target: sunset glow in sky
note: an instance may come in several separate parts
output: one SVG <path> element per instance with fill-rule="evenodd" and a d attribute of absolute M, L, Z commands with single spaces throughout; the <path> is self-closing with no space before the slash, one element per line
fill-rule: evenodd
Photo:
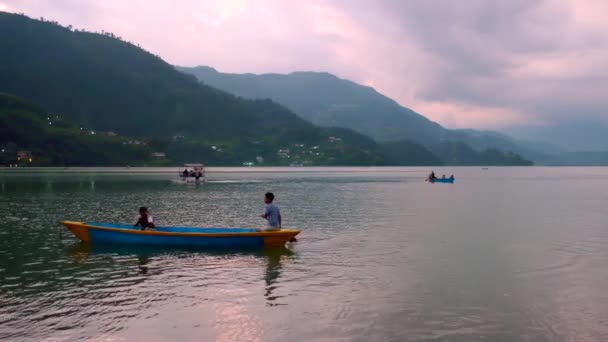
<path fill-rule="evenodd" d="M 224 72 L 283 73 L 294 71 L 327 71 L 356 82 L 372 86 L 382 93 L 434 120 L 449 127 L 498 128 L 514 125 L 547 125 L 576 120 L 592 120 L 608 122 L 608 48 L 608 0 L 433 0 L 419 1 L 397 0 L 316 0 L 298 1 L 276 0 L 106 0 L 102 1 L 62 0 L 0 0 L 0 10 L 24 13 L 32 17 L 42 17 L 79 28 L 112 32 L 160 56 L 170 63 L 183 66 L 208 65 Z"/>

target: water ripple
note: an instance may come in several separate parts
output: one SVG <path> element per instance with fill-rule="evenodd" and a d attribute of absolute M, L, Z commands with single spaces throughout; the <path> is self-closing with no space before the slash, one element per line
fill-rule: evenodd
<path fill-rule="evenodd" d="M 608 295 L 604 294 L 608 281 L 608 239 L 603 205 L 608 188 L 608 178 L 601 169 L 491 169 L 481 175 L 477 169 L 457 169 L 460 181 L 452 186 L 430 186 L 406 169 L 378 170 L 252 173 L 237 171 L 213 174 L 211 183 L 195 188 L 172 183 L 168 174 L 95 175 L 88 174 L 12 176 L 1 175 L 0 222 L 0 339 L 19 341 L 246 340 L 251 341 L 313 340 L 352 341 L 608 341 Z M 181 225 L 261 226 L 262 194 L 274 190 L 287 226 L 305 229 L 298 242 L 283 250 L 187 250 L 89 246 L 78 243 L 58 222 L 63 219 L 132 223 L 138 205 L 148 205 L 159 222 Z M 594 183 L 585 182 L 580 176 L 593 178 Z"/>

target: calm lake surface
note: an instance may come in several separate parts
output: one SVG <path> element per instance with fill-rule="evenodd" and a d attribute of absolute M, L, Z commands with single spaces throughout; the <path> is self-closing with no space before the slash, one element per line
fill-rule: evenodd
<path fill-rule="evenodd" d="M 429 184 L 423 181 L 430 169 L 406 168 L 218 168 L 209 170 L 210 183 L 199 186 L 172 183 L 177 169 L 97 169 L 39 170 L 22 173 L 0 169 L 0 340 L 32 341 L 396 341 L 608 341 L 608 168 L 436 168 L 435 173 L 456 174 L 456 184 Z M 263 193 L 273 191 L 284 218 L 284 226 L 304 229 L 297 242 L 280 249 L 240 250 L 202 250 L 92 246 L 83 245 L 59 224 L 60 219 L 134 223 L 138 206 L 147 205 L 160 225 L 262 227 Z"/>

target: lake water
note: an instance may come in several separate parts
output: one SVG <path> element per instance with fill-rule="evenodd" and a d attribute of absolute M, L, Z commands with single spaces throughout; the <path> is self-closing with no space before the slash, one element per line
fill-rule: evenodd
<path fill-rule="evenodd" d="M 21 174 L 0 169 L 0 340 L 33 341 L 385 341 L 608 341 L 608 168 L 436 168 L 436 173 L 456 174 L 456 184 L 429 184 L 423 181 L 429 169 L 407 168 L 286 168 L 254 169 L 210 169 L 210 183 L 200 186 L 173 184 L 175 169 L 98 169 L 39 170 Z M 60 219 L 134 223 L 138 206 L 147 205 L 158 223 L 166 225 L 208 226 L 262 226 L 263 193 L 273 191 L 284 216 L 284 226 L 304 229 L 298 241 L 281 249 L 239 250 L 195 250 L 82 245 L 59 224 Z"/>

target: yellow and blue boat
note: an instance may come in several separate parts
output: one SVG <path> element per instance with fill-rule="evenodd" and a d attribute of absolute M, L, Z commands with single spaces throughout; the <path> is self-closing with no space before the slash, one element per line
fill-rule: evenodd
<path fill-rule="evenodd" d="M 62 224 L 83 242 L 90 243 L 120 244 L 154 246 L 177 246 L 200 247 L 240 247 L 273 246 L 283 246 L 290 240 L 300 233 L 300 230 L 290 229 L 284 229 L 277 231 L 258 231 L 254 228 L 202 228 L 158 226 L 152 230 L 142 230 L 127 224 L 89 223 L 70 221 L 62 221 Z"/>

